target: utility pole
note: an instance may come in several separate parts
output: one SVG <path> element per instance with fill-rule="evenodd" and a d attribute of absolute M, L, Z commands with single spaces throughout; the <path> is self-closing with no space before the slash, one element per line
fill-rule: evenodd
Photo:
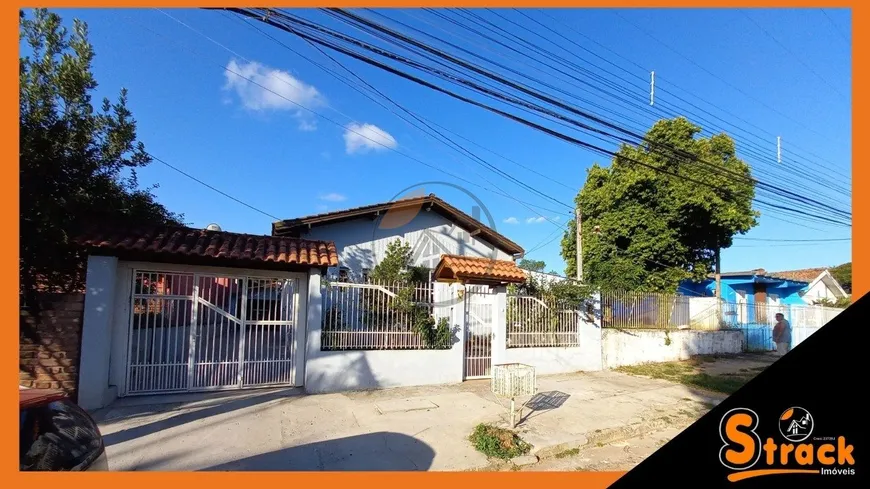
<path fill-rule="evenodd" d="M 581 230 L 582 216 L 579 204 L 575 210 L 576 236 L 576 252 L 577 274 L 577 280 L 582 283 L 583 277 L 582 247 L 582 234 Z"/>
<path fill-rule="evenodd" d="M 717 248 L 715 255 L 715 271 L 716 293 L 717 301 L 721 302 L 721 267 L 720 248 Z"/>

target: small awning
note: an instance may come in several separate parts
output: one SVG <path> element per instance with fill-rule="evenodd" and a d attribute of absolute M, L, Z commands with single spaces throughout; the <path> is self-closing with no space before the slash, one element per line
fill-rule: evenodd
<path fill-rule="evenodd" d="M 462 282 L 468 284 L 497 285 L 512 283 L 523 283 L 526 279 L 526 274 L 512 261 L 483 258 L 476 258 L 454 255 L 442 255 L 441 260 L 435 271 L 435 279 L 439 281 L 454 282 Z"/>

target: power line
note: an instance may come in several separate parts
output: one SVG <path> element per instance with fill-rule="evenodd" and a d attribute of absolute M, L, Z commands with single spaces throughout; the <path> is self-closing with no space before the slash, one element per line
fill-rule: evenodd
<path fill-rule="evenodd" d="M 649 140 L 645 136 L 634 133 L 592 114 L 578 109 L 563 102 L 502 77 L 453 56 L 386 27 L 352 13 L 339 9 L 330 9 L 329 11 L 348 19 L 394 37 L 472 71 L 492 79 L 509 87 L 592 121 L 632 137 L 639 139 L 648 144 L 658 146 L 663 146 L 676 154 L 709 166 L 711 170 L 745 179 L 754 181 L 756 185 L 769 188 L 781 194 L 787 194 L 795 199 L 818 205 L 845 216 L 850 214 L 797 194 L 738 173 L 733 171 L 700 159 L 695 155 L 680 149 Z M 589 131 L 614 137 L 613 134 L 557 115 L 551 111 L 544 111 L 548 115 L 561 118 Z M 622 137 L 616 139 L 626 142 Z M 534 107 L 540 111 L 541 107 Z"/>
<path fill-rule="evenodd" d="M 413 156 L 386 145 L 382 142 L 369 137 L 359 132 L 345 126 L 340 123 L 273 90 L 225 66 L 218 65 L 221 69 L 241 78 L 258 87 L 293 104 L 301 109 L 306 111 L 342 128 L 351 133 L 355 134 L 398 154 L 464 182 L 491 192 L 498 194 L 522 204 L 527 207 L 534 206 L 511 196 L 503 191 L 499 192 L 494 191 L 462 177 L 425 162 Z M 202 35 L 215 44 L 233 53 L 233 51 L 201 33 L 195 29 L 164 12 L 161 12 L 193 31 Z M 532 212 L 558 226 L 558 224 L 550 218 L 532 210 Z M 143 27 L 162 38 L 162 35 L 144 26 Z M 243 56 L 238 57 L 245 59 Z M 349 119 L 354 120 L 346 115 Z"/>
<path fill-rule="evenodd" d="M 254 211 L 271 218 L 276 221 L 281 219 L 271 214 L 245 202 L 213 186 L 169 163 L 159 158 L 151 153 L 146 152 L 153 160 L 158 162 L 194 181 L 212 190 L 217 193 L 242 205 Z"/>
<path fill-rule="evenodd" d="M 762 238 L 740 237 L 736 237 L 735 240 L 756 241 L 779 242 L 830 242 L 851 241 L 853 238 L 838 238 L 816 239 L 774 239 Z"/>
<path fill-rule="evenodd" d="M 680 101 L 731 126 L 740 129 L 734 124 L 669 91 L 666 86 L 672 87 L 705 103 L 740 122 L 760 131 L 769 137 L 776 137 L 777 135 L 724 108 L 717 107 L 670 80 L 665 80 L 669 83 L 665 86 L 656 87 L 658 91 L 668 94 Z M 573 33 L 598 46 L 616 57 L 625 61 L 645 73 L 649 72 L 647 68 L 630 59 L 616 51 L 602 44 L 592 37 L 588 36 L 574 26 L 568 24 L 561 19 L 548 13 L 546 9 L 538 9 L 539 13 L 568 29 Z M 806 149 L 793 145 L 800 152 L 816 158 L 823 162 L 833 165 L 832 162 Z M 604 57 L 595 55 L 630 75 L 645 80 L 645 79 L 623 68 Z M 799 125 L 802 124 L 772 109 L 771 110 Z M 848 179 L 850 177 L 841 173 L 834 168 L 828 169 Z M 746 132 L 760 140 L 765 140 L 759 136 Z M 819 133 L 810 128 L 806 128 L 812 132 Z M 666 81 L 659 75 L 658 78 L 662 81 Z M 813 164 L 807 158 L 803 160 Z"/>
<path fill-rule="evenodd" d="M 564 41 L 580 49 L 591 53 L 595 56 L 595 53 L 569 37 L 565 36 L 551 27 L 535 19 L 524 12 L 514 9 L 518 13 L 536 24 L 544 30 L 554 34 Z M 756 139 L 761 140 L 760 137 L 715 115 L 680 97 L 673 95 L 673 97 L 703 112 Z M 562 49 L 572 56 L 582 61 L 593 64 L 577 54 L 576 50 L 572 50 L 566 49 L 563 43 L 555 43 L 550 39 L 543 36 L 536 30 L 532 30 L 523 25 L 512 22 L 511 23 L 544 39 Z M 817 172 L 811 180 L 837 192 L 850 193 L 850 189 L 840 188 L 834 188 L 826 183 L 824 176 L 818 175 L 818 164 L 810 169 Z M 748 143 L 744 141 L 744 144 L 752 147 L 755 151 L 748 151 L 770 165 L 773 161 L 772 157 L 762 155 L 765 149 L 756 144 Z M 651 107 L 643 106 L 650 115 L 657 116 L 657 113 L 667 114 L 668 117 L 676 113 L 672 110 L 669 114 L 661 108 L 670 106 L 670 104 L 659 102 L 658 106 Z M 708 132 L 712 135 L 715 132 L 711 128 L 713 124 L 702 117 L 689 111 L 683 111 L 690 114 L 700 122 L 704 123 Z M 601 58 L 632 76 L 639 78 L 631 72 L 610 61 L 605 58 L 598 56 Z M 608 73 L 620 80 L 631 83 L 623 77 L 615 74 L 610 71 L 604 70 L 604 72 Z M 778 164 L 773 167 L 782 170 L 783 166 L 787 167 L 790 166 L 787 160 L 784 165 Z M 589 38 L 579 31 L 574 30 L 572 31 L 592 41 L 598 43 L 593 39 Z M 806 175 L 806 173 L 795 167 L 796 172 Z M 561 21 L 546 14 L 549 17 L 561 23 Z M 629 62 L 642 69 L 639 65 L 628 60 Z M 659 90 L 669 94 L 671 92 L 661 89 Z M 788 178 L 786 175 L 786 178 L 778 177 L 779 179 L 784 180 Z"/>
<path fill-rule="evenodd" d="M 348 50 L 328 41 L 324 41 L 316 37 L 312 37 L 294 28 L 289 28 L 276 22 L 272 19 L 267 19 L 266 22 L 272 25 L 289 31 L 301 37 L 313 40 L 330 48 L 379 67 L 385 70 L 442 92 L 473 104 L 493 110 L 492 108 L 469 99 L 466 97 L 459 96 L 440 87 L 424 81 L 376 61 Z M 301 20 L 293 16 L 289 16 L 285 14 L 278 14 L 284 19 L 307 28 L 311 28 L 319 32 L 336 37 L 347 42 L 352 42 L 358 46 L 375 51 L 380 54 L 389 56 L 393 59 L 406 63 L 409 63 L 407 59 L 401 57 L 390 53 L 380 48 L 375 48 L 361 41 L 355 40 L 324 27 Z M 484 70 L 476 69 L 472 66 L 457 60 L 453 57 L 444 54 L 419 42 L 415 42 L 400 34 L 395 33 L 372 22 L 361 19 L 361 22 L 387 33 L 396 35 L 400 39 L 409 41 L 414 45 L 445 58 L 453 62 L 457 62 L 464 67 L 468 67 L 479 73 L 504 83 L 504 79 L 493 75 Z M 788 194 L 800 201 L 820 205 L 818 202 L 800 195 L 795 194 L 787 190 L 775 187 L 760 181 L 759 184 L 763 187 L 771 187 L 781 194 Z M 461 82 L 487 94 L 492 95 L 499 96 L 498 92 L 494 94 L 467 81 L 456 80 L 454 76 L 451 80 Z M 508 81 L 508 85 L 529 94 L 529 90 Z M 820 206 L 834 211 L 845 216 L 850 214 L 822 204 Z M 515 116 L 496 110 L 496 112 L 519 121 L 523 121 Z M 535 93 L 530 93 L 533 95 L 543 99 L 550 103 L 555 103 L 551 98 L 543 97 Z M 415 62 L 409 62 L 414 66 L 418 68 L 426 70 L 426 66 Z M 240 10 L 240 12 L 251 17 L 260 18 L 259 14 L 248 14 L 245 10 Z M 352 14 L 344 13 L 342 14 L 355 20 L 360 19 L 359 17 Z M 585 117 L 589 117 L 598 122 L 604 122 L 599 119 L 584 113 L 581 114 Z M 508 98 L 505 100 L 516 103 L 516 99 Z M 714 168 L 719 172 L 728 171 L 721 168 Z M 579 140 L 571 138 L 569 140 L 577 144 Z M 565 107 L 573 112 L 577 112 L 576 109 L 569 107 Z M 540 107 L 530 106 L 536 110 L 541 110 Z M 589 147 L 589 145 L 581 143 L 582 146 Z M 555 115 L 551 112 L 544 112 L 553 115 Z M 710 163 L 700 160 L 701 163 Z M 612 125 L 604 124 L 611 128 Z M 594 132 L 602 132 L 599 129 Z M 555 135 L 552 131 L 548 131 L 553 135 Z M 584 125 L 583 128 L 590 128 Z M 788 209 L 787 210 L 794 211 L 794 209 Z"/>
<path fill-rule="evenodd" d="M 833 29 L 847 44 L 851 48 L 852 44 L 851 39 L 849 39 L 843 31 L 832 19 L 824 8 L 820 8 L 821 13 L 822 13 L 833 28 Z"/>
<path fill-rule="evenodd" d="M 766 35 L 790 55 L 794 58 L 811 73 L 824 83 L 835 93 L 842 98 L 846 98 L 841 92 L 811 67 L 800 57 L 793 52 L 747 13 L 743 10 L 739 11 Z"/>
<path fill-rule="evenodd" d="M 252 27 L 277 43 L 335 77 L 370 100 L 389 111 L 412 127 L 441 143 L 464 154 L 468 157 L 481 162 L 490 168 L 494 168 L 489 163 L 431 127 L 436 124 L 410 111 L 374 87 L 354 72 L 314 44 L 307 40 L 306 41 L 322 55 L 347 72 L 368 88 L 400 109 L 419 121 L 428 128 L 447 140 L 450 144 L 444 142 L 414 123 L 375 100 L 368 94 L 327 68 L 302 55 L 283 43 L 259 29 L 255 26 L 248 24 L 246 20 L 239 18 Z M 530 207 L 535 207 L 559 214 L 561 212 L 527 203 L 511 197 L 492 182 L 481 176 L 486 181 L 501 191 L 499 194 L 521 204 L 535 214 L 557 225 L 552 219 L 534 211 Z M 505 173 L 496 168 L 498 173 Z"/>
<path fill-rule="evenodd" d="M 645 29 L 630 20 L 617 11 L 612 12 L 624 21 L 637 29 L 678 56 L 682 58 L 707 74 L 723 83 L 758 104 L 803 128 L 823 137 L 819 132 L 803 124 L 791 117 L 772 107 L 764 102 L 749 94 L 742 89 L 722 78 L 700 64 L 690 57 L 683 54 L 667 43 L 658 38 Z"/>

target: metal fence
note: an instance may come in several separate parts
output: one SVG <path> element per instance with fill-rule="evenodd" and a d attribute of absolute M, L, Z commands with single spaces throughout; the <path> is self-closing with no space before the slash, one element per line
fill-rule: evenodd
<path fill-rule="evenodd" d="M 519 294 L 510 294 L 507 298 L 507 339 L 506 348 L 548 347 L 572 347 L 579 346 L 579 328 L 581 317 L 581 308 L 576 304 L 571 304 L 565 301 L 549 301 L 540 296 L 535 296 Z"/>
<path fill-rule="evenodd" d="M 690 314 L 690 298 L 682 295 L 658 293 L 644 293 L 613 291 L 601 291 L 601 303 L 602 327 L 620 329 L 692 329 L 692 324 Z"/>
<path fill-rule="evenodd" d="M 722 329 L 740 329 L 744 334 L 746 351 L 776 351 L 776 345 L 773 340 L 773 328 L 776 323 L 776 314 L 781 313 L 791 326 L 791 347 L 796 346 L 839 314 L 843 309 L 814 305 L 798 305 L 760 303 L 755 304 L 725 302 L 722 306 Z"/>
<path fill-rule="evenodd" d="M 408 285 L 403 283 L 370 281 L 366 283 L 335 282 L 327 284 L 323 291 L 323 320 L 321 336 L 321 350 L 327 351 L 340 350 L 408 350 L 429 348 L 414 327 L 417 314 L 433 314 L 433 283 L 429 282 Z M 407 303 L 416 304 L 418 310 L 408 310 Z"/>

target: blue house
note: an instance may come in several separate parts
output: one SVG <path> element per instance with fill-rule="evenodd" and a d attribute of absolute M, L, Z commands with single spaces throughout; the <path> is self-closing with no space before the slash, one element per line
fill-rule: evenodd
<path fill-rule="evenodd" d="M 724 302 L 739 304 L 743 303 L 748 304 L 765 303 L 773 306 L 794 304 L 799 305 L 805 304 L 801 292 L 808 286 L 809 282 L 800 281 L 775 274 L 769 274 L 763 268 L 749 271 L 727 272 L 721 274 L 722 293 L 721 297 Z M 679 291 L 682 295 L 712 297 L 716 296 L 716 280 L 711 276 L 701 282 L 684 281 L 680 284 Z"/>
<path fill-rule="evenodd" d="M 724 303 L 721 318 L 725 326 L 740 328 L 746 333 L 747 341 L 750 349 L 759 350 L 773 350 L 774 346 L 770 337 L 776 313 L 783 313 L 791 321 L 788 305 L 806 305 L 801 293 L 808 287 L 809 283 L 766 272 L 763 268 L 754 270 L 722 273 L 720 279 L 722 288 L 721 296 Z M 692 297 L 716 297 L 716 280 L 712 276 L 700 282 L 685 281 L 680 284 L 678 293 Z"/>

